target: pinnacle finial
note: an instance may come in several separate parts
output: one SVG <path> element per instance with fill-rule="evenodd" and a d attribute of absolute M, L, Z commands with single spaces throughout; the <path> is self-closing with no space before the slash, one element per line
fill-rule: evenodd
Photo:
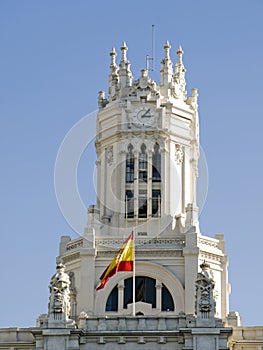
<path fill-rule="evenodd" d="M 115 48 L 113 47 L 110 53 L 111 59 L 111 66 L 115 66 L 116 64 L 116 60 L 115 62 L 117 54 Z"/>
<path fill-rule="evenodd" d="M 122 54 L 122 55 L 121 61 L 127 61 L 126 53 L 128 49 L 128 48 L 125 41 L 124 41 L 121 48 Z"/>
<path fill-rule="evenodd" d="M 171 48 L 170 44 L 168 40 L 167 39 L 164 45 L 164 48 L 168 47 Z"/>
<path fill-rule="evenodd" d="M 183 46 L 179 45 L 177 52 L 176 52 L 178 56 L 178 62 L 181 63 L 182 63 L 182 56 L 184 52 L 183 53 L 182 47 Z"/>
<path fill-rule="evenodd" d="M 170 52 L 171 46 L 168 40 L 167 39 L 164 46 L 165 54 L 165 59 L 170 59 Z"/>
<path fill-rule="evenodd" d="M 183 52 L 182 47 L 183 46 L 179 45 L 177 53 L 181 52 L 182 54 Z"/>
<path fill-rule="evenodd" d="M 117 54 L 115 48 L 113 47 L 110 53 L 110 56 L 116 56 Z"/>

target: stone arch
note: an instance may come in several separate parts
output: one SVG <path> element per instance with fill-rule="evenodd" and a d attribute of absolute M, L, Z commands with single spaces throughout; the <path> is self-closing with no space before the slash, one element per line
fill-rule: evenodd
<path fill-rule="evenodd" d="M 136 262 L 136 276 L 142 275 L 150 277 L 155 279 L 159 281 L 165 285 L 171 294 L 175 305 L 175 310 L 172 314 L 177 314 L 181 311 L 184 311 L 184 289 L 181 283 L 177 277 L 164 267 L 155 263 L 144 261 L 146 262 Z M 95 313 L 99 315 L 105 315 L 105 309 L 108 297 L 115 286 L 124 279 L 128 278 L 132 276 L 132 272 L 124 273 L 121 272 L 116 274 L 109 280 L 104 288 L 98 292 L 96 292 L 95 299 Z"/>

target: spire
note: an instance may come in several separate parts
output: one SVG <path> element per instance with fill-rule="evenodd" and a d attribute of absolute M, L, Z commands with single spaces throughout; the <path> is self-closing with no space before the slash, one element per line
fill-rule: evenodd
<path fill-rule="evenodd" d="M 115 48 L 113 47 L 110 53 L 111 61 L 111 66 L 110 64 L 111 71 L 115 73 L 116 71 L 117 66 L 116 62 L 116 58 L 117 54 Z"/>
<path fill-rule="evenodd" d="M 171 82 L 173 73 L 172 66 L 172 62 L 170 59 L 170 52 L 171 46 L 168 40 L 165 41 L 164 48 L 165 56 L 163 60 L 161 62 L 161 85 L 165 85 L 167 86 Z"/>
<path fill-rule="evenodd" d="M 125 42 L 124 41 L 121 47 L 122 56 L 121 59 L 119 66 L 119 71 L 118 71 L 120 79 L 119 81 L 120 83 L 120 88 L 125 88 L 132 85 L 132 75 L 130 69 L 130 63 L 127 59 L 127 52 L 128 48 Z"/>
<path fill-rule="evenodd" d="M 178 60 L 175 66 L 175 74 L 177 74 L 177 78 L 185 82 L 185 74 L 186 70 L 183 63 L 182 57 L 184 52 L 183 51 L 181 45 L 180 45 L 177 51 Z"/>
<path fill-rule="evenodd" d="M 176 53 L 177 53 L 178 58 L 177 62 L 175 66 L 175 72 L 173 76 L 173 80 L 176 86 L 175 85 L 175 89 L 177 97 L 183 96 L 184 100 L 186 99 L 186 95 L 187 93 L 185 87 L 186 83 L 185 78 L 185 74 L 186 70 L 183 63 L 182 57 L 184 52 L 183 51 L 181 45 L 180 45 Z"/>
<path fill-rule="evenodd" d="M 165 58 L 163 59 L 167 60 L 170 60 L 170 52 L 171 46 L 168 40 L 166 40 L 164 47 L 165 53 Z"/>
<path fill-rule="evenodd" d="M 124 43 L 123 41 L 123 43 L 121 48 L 122 54 L 121 62 L 127 62 L 126 51 L 127 53 L 128 48 L 125 41 Z"/>
<path fill-rule="evenodd" d="M 178 63 L 182 64 L 182 56 L 184 52 L 183 51 L 181 45 L 179 45 L 179 47 L 176 53 L 177 53 L 178 57 Z"/>
<path fill-rule="evenodd" d="M 109 99 L 112 100 L 116 99 L 117 92 L 118 78 L 118 67 L 116 63 L 116 58 L 117 54 L 115 48 L 113 47 L 110 53 L 111 61 L 110 67 L 109 84 Z M 99 103 L 100 108 L 102 106 L 103 108 L 103 101 L 102 104 Z M 104 96 L 104 99 L 100 101 L 102 101 L 106 98 Z"/>

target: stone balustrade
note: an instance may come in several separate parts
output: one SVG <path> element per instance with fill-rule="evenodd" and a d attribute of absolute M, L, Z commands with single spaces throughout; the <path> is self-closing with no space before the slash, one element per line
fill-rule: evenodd
<path fill-rule="evenodd" d="M 112 331 L 110 332 L 119 331 L 174 331 L 185 327 L 194 326 L 195 320 L 193 317 L 186 316 L 183 313 L 177 316 L 153 317 L 155 316 L 138 316 L 134 317 L 130 316 L 117 317 L 112 316 L 96 317 L 88 316 L 84 313 L 82 313 L 79 318 L 79 323 L 78 327 L 91 332 Z"/>

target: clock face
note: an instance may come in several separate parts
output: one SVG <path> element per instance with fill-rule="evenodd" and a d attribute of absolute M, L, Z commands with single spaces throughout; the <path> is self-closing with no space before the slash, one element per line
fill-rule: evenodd
<path fill-rule="evenodd" d="M 154 121 L 154 112 L 151 108 L 144 106 L 146 107 L 143 107 L 136 109 L 133 117 L 133 123 L 137 126 L 142 126 L 149 127 L 153 125 Z"/>

